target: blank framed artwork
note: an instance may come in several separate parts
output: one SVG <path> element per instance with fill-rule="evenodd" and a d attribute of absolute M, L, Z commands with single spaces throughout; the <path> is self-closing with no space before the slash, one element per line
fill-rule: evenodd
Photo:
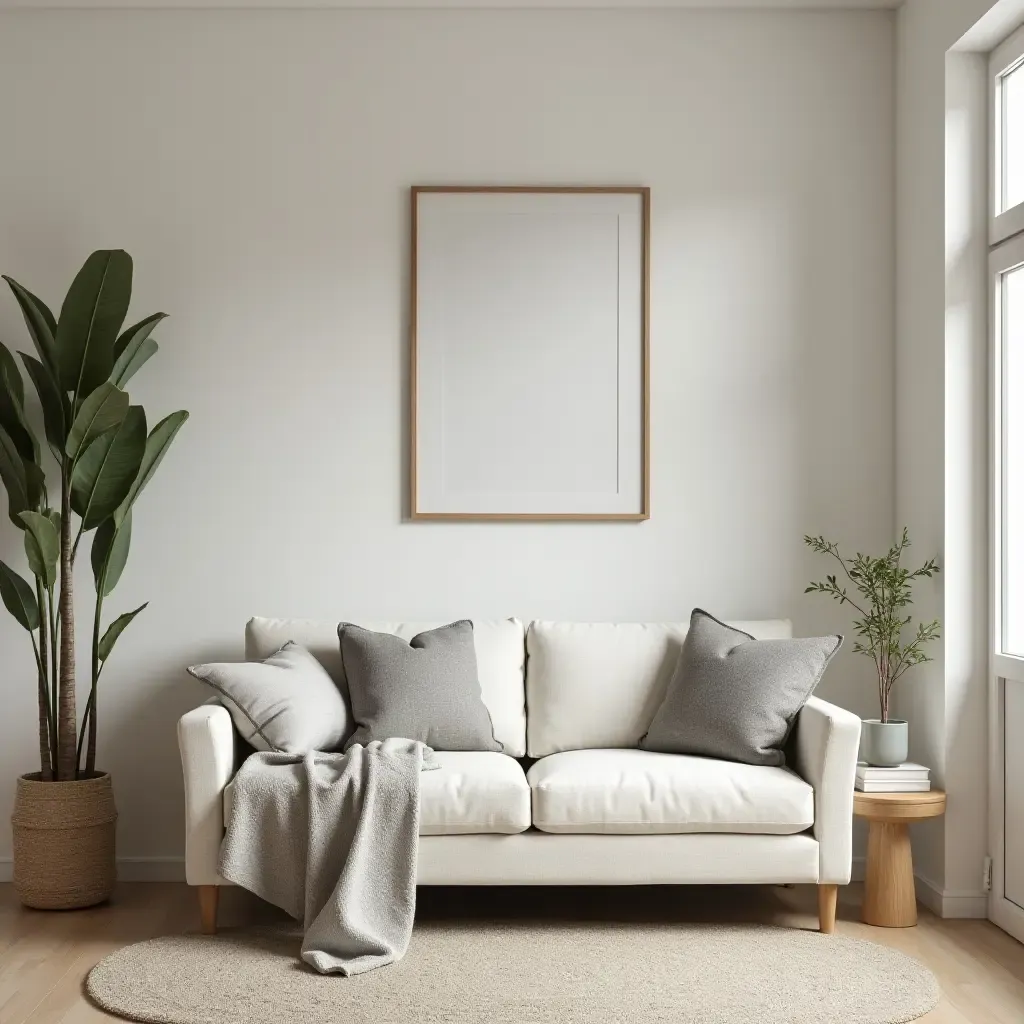
<path fill-rule="evenodd" d="M 413 519 L 522 519 L 641 520 L 649 518 L 649 372 L 648 305 L 650 196 L 645 187 L 414 186 L 411 191 L 411 511 Z"/>

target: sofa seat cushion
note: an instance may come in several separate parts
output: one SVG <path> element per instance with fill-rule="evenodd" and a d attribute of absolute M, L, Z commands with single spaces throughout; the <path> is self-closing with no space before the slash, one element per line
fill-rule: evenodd
<path fill-rule="evenodd" d="M 420 773 L 420 835 L 513 834 L 527 830 L 531 823 L 531 806 L 530 789 L 522 768 L 516 760 L 504 754 L 489 752 L 435 752 L 440 768 Z M 233 779 L 224 790 L 224 821 L 230 821 L 233 804 Z"/>
<path fill-rule="evenodd" d="M 512 834 L 526 831 L 531 825 L 531 803 L 529 786 L 521 765 L 513 758 L 502 753 L 467 751 L 437 751 L 434 755 L 441 768 L 421 773 L 420 816 L 420 835 L 494 834 Z"/>
<path fill-rule="evenodd" d="M 795 834 L 810 828 L 814 819 L 814 789 L 788 768 L 750 765 L 695 756 L 659 753 L 630 749 L 599 749 L 562 752 L 545 757 L 530 767 L 528 778 L 532 793 L 533 826 L 548 833 L 655 834 L 715 832 L 771 834 Z"/>

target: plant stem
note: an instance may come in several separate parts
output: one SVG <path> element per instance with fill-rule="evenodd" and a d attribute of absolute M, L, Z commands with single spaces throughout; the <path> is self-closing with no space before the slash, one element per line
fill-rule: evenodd
<path fill-rule="evenodd" d="M 837 551 L 829 548 L 828 553 L 832 555 L 840 564 L 845 574 L 855 588 L 859 586 L 852 576 L 851 576 L 845 560 Z M 865 618 L 869 614 L 848 596 L 844 599 Z"/>
<path fill-rule="evenodd" d="M 91 718 L 93 693 L 90 692 L 83 715 L 82 723 L 77 745 L 76 758 L 76 770 L 79 777 L 83 771 L 82 756 L 85 740 L 87 733 L 87 725 Z"/>
<path fill-rule="evenodd" d="M 84 521 L 79 526 L 75 539 L 72 545 L 72 560 L 74 561 L 77 557 L 78 548 L 84 532 Z"/>
<path fill-rule="evenodd" d="M 46 669 L 42 660 L 40 649 L 33 631 L 29 631 L 37 668 L 39 733 L 40 775 L 42 781 L 53 781 L 53 776 L 50 745 L 50 722 L 48 684 Z M 40 628 L 40 637 L 45 641 L 46 632 L 44 628 Z M 39 585 L 37 579 L 37 590 Z"/>
<path fill-rule="evenodd" d="M 58 756 L 58 714 L 59 668 L 56 614 L 52 588 L 46 588 L 46 627 L 49 631 L 50 677 L 49 693 L 50 703 L 50 736 L 51 756 L 54 778 L 57 774 Z"/>
<path fill-rule="evenodd" d="M 52 781 L 55 768 L 56 740 L 56 724 L 51 701 L 49 669 L 49 622 L 42 583 L 37 576 L 35 582 L 36 598 L 40 619 L 37 655 L 37 667 L 39 675 L 39 709 L 40 749 L 43 775 L 44 781 Z M 43 743 L 44 719 L 46 734 L 46 744 L 45 757 L 43 751 Z"/>
<path fill-rule="evenodd" d="M 106 572 L 101 573 L 96 596 L 92 639 L 91 666 L 92 684 L 88 702 L 89 717 L 88 730 L 88 743 L 86 765 L 86 771 L 90 773 L 95 771 L 97 739 L 97 691 L 100 672 L 99 647 L 104 587 Z"/>
<path fill-rule="evenodd" d="M 61 500 L 61 566 L 59 606 L 60 628 L 60 682 L 58 728 L 58 753 L 57 776 L 60 781 L 73 780 L 77 774 L 76 756 L 77 752 L 76 675 L 73 576 L 74 561 L 72 548 L 70 488 L 71 460 L 66 458 L 62 461 Z"/>

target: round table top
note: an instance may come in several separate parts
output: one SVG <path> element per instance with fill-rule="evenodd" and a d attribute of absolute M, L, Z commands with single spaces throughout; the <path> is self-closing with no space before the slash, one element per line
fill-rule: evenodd
<path fill-rule="evenodd" d="M 945 812 L 946 796 L 945 791 L 931 790 L 926 792 L 873 793 L 854 791 L 854 814 L 869 819 L 883 821 L 907 821 L 941 816 Z"/>

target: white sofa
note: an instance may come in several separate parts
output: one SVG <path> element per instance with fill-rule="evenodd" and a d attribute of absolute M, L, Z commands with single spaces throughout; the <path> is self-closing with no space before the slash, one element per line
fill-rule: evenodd
<path fill-rule="evenodd" d="M 591 624 L 508 620 L 473 622 L 482 695 L 505 752 L 438 752 L 441 770 L 423 773 L 417 882 L 423 885 L 805 883 L 818 885 L 820 928 L 833 930 L 837 886 L 850 880 L 852 804 L 861 720 L 853 714 L 813 697 L 804 705 L 788 744 L 786 768 L 753 766 L 698 757 L 647 752 L 637 747 L 660 703 L 688 627 L 686 623 Z M 186 789 L 186 881 L 199 888 L 203 929 L 215 931 L 219 887 L 218 854 L 231 805 L 233 776 L 246 751 L 225 708 L 211 701 L 183 716 L 178 731 Z M 264 659 L 290 639 L 308 647 L 345 689 L 335 623 L 253 618 L 246 627 L 246 658 Z M 763 639 L 791 636 L 788 621 L 734 622 L 735 626 Z M 439 623 L 365 623 L 370 628 L 408 638 Z"/>

